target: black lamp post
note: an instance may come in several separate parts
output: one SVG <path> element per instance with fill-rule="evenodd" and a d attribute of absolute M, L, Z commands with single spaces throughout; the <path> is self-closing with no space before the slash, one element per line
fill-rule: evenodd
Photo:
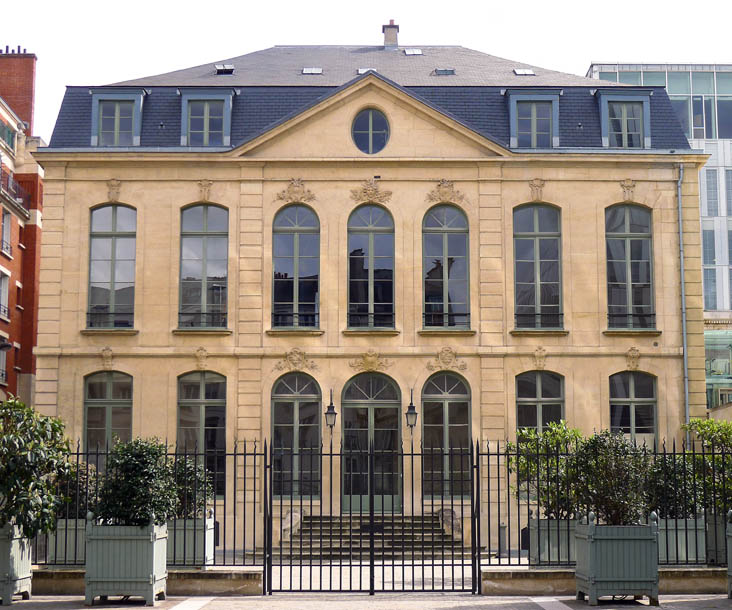
<path fill-rule="evenodd" d="M 327 408 L 325 412 L 325 419 L 327 426 L 331 429 L 331 435 L 336 422 L 337 413 L 334 406 L 333 401 L 333 391 L 331 388 L 330 393 L 330 403 Z"/>
<path fill-rule="evenodd" d="M 405 416 L 407 425 L 412 432 L 416 425 L 418 413 L 417 412 L 414 404 L 413 403 L 413 389 L 410 389 L 410 402 L 406 411 Z"/>

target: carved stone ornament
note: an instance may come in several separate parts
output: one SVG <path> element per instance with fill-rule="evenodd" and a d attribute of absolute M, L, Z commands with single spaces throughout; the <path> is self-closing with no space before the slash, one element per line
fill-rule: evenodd
<path fill-rule="evenodd" d="M 451 369 L 456 370 L 463 371 L 467 369 L 467 364 L 464 362 L 459 360 L 456 351 L 450 347 L 443 347 L 438 353 L 434 361 L 429 362 L 427 365 L 427 369 L 431 371 L 443 370 L 447 370 Z"/>
<path fill-rule="evenodd" d="M 626 353 L 626 364 L 628 370 L 637 370 L 639 366 L 640 353 L 639 349 L 633 346 Z"/>
<path fill-rule="evenodd" d="M 543 188 L 545 185 L 545 180 L 538 178 L 536 178 L 528 182 L 531 190 L 531 201 L 543 201 Z"/>
<path fill-rule="evenodd" d="M 382 357 L 371 348 L 369 351 L 356 358 L 349 361 L 349 366 L 356 371 L 366 372 L 383 370 L 389 367 L 394 363 Z"/>
<path fill-rule="evenodd" d="M 208 353 L 206 349 L 202 346 L 197 349 L 195 353 L 197 368 L 199 370 L 206 370 Z"/>
<path fill-rule="evenodd" d="M 305 352 L 298 348 L 294 348 L 287 352 L 286 352 L 282 360 L 277 363 L 274 368 L 279 371 L 313 370 L 317 370 L 317 365 L 313 360 L 308 360 Z"/>
<path fill-rule="evenodd" d="M 436 187 L 427 194 L 426 201 L 429 203 L 447 203 L 462 204 L 465 199 L 465 195 L 459 191 L 455 189 L 453 182 L 445 179 L 440 179 Z"/>
<path fill-rule="evenodd" d="M 117 179 L 111 179 L 107 181 L 108 194 L 107 198 L 109 202 L 118 202 L 120 195 L 121 181 Z"/>
<path fill-rule="evenodd" d="M 308 203 L 314 201 L 316 198 L 314 194 L 304 186 L 304 181 L 301 179 L 292 178 L 286 189 L 277 194 L 276 200 L 285 203 Z"/>
<path fill-rule="evenodd" d="M 619 183 L 623 190 L 623 200 L 627 202 L 634 200 L 634 191 L 636 184 L 632 179 L 625 179 Z"/>
<path fill-rule="evenodd" d="M 547 352 L 542 346 L 538 346 L 535 351 L 533 355 L 534 359 L 534 363 L 535 369 L 540 370 L 544 370 L 546 362 L 546 356 Z"/>
<path fill-rule="evenodd" d="M 198 181 L 199 191 L 199 200 L 206 202 L 210 201 L 210 193 L 213 182 L 207 179 L 203 179 Z"/>
<path fill-rule="evenodd" d="M 101 349 L 100 355 L 102 359 L 102 363 L 104 370 L 108 370 L 108 371 L 113 369 L 113 353 L 112 349 L 108 346 Z"/>
<path fill-rule="evenodd" d="M 351 190 L 351 199 L 358 204 L 363 203 L 374 203 L 385 204 L 391 199 L 392 193 L 391 191 L 381 191 L 377 182 L 375 179 L 370 179 L 364 182 L 363 182 L 360 188 Z"/>

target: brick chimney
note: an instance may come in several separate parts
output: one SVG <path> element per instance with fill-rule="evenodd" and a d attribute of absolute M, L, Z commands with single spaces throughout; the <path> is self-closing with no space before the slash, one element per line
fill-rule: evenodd
<path fill-rule="evenodd" d="M 7 45 L 4 49 L 0 48 L 0 95 L 20 118 L 29 124 L 26 134 L 33 135 L 34 102 L 36 55 L 28 52 L 19 46 L 15 49 L 10 49 Z"/>
<path fill-rule="evenodd" d="M 398 38 L 399 26 L 394 24 L 394 20 L 392 18 L 387 25 L 382 25 L 382 31 L 384 34 L 384 49 L 396 49 L 398 46 Z"/>

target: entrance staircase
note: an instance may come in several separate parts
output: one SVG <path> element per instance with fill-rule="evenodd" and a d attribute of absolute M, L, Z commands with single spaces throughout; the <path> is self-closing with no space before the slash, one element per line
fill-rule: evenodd
<path fill-rule="evenodd" d="M 342 561 L 368 561 L 370 554 L 369 515 L 353 515 L 337 516 L 303 516 L 299 531 L 273 548 L 273 557 L 276 563 L 280 558 L 295 562 Z M 387 514 L 374 516 L 374 547 L 375 561 L 386 562 L 398 560 L 419 561 L 443 561 L 462 560 L 470 557 L 470 544 L 466 545 L 458 535 L 453 536 L 444 532 L 437 515 L 408 516 Z"/>

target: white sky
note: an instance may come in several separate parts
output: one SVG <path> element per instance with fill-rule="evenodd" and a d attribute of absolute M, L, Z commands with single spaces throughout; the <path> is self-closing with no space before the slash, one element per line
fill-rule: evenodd
<path fill-rule="evenodd" d="M 1 46 L 22 47 L 38 55 L 34 132 L 49 141 L 66 85 L 101 85 L 180 69 L 241 55 L 278 44 L 383 44 L 381 26 L 393 18 L 400 27 L 399 42 L 404 45 L 453 44 L 555 70 L 584 75 L 591 62 L 732 63 L 732 0 L 709 0 L 683 3 L 677 0 L 613 0 L 609 2 L 568 0 L 366 0 L 362 2 L 327 0 L 176 0 L 25 0 L 15 6 L 23 12 L 14 23 L 3 19 Z"/>

